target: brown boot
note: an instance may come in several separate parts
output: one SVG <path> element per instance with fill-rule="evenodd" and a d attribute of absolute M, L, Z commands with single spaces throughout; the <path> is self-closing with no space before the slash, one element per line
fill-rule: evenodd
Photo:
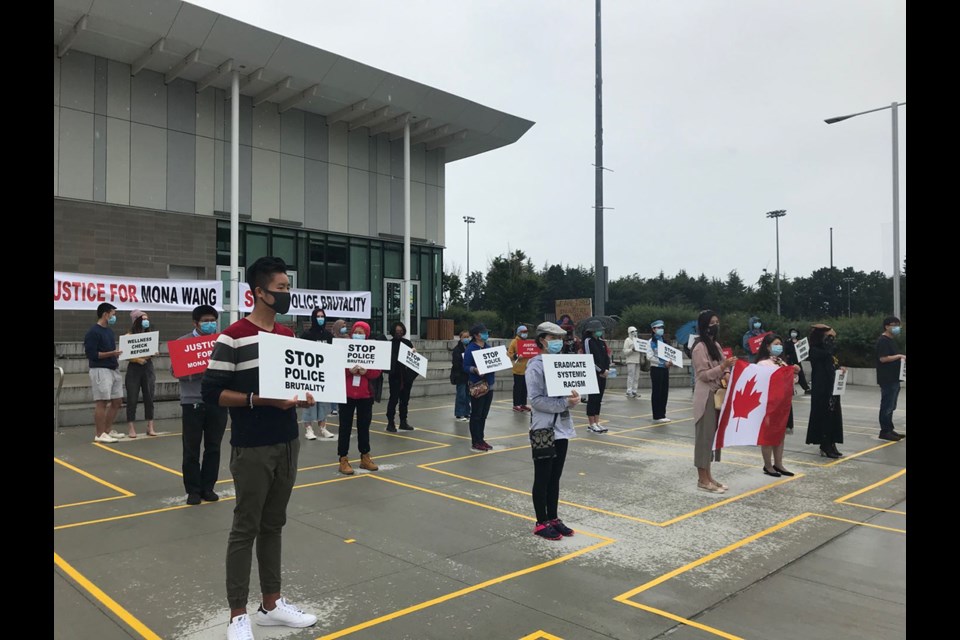
<path fill-rule="evenodd" d="M 354 470 L 349 463 L 347 456 L 343 456 L 339 458 L 339 473 L 346 475 L 354 475 Z"/>
<path fill-rule="evenodd" d="M 372 471 L 376 471 L 379 469 L 378 465 L 374 462 L 369 454 L 365 453 L 366 454 L 361 454 L 360 468 L 365 470 Z"/>

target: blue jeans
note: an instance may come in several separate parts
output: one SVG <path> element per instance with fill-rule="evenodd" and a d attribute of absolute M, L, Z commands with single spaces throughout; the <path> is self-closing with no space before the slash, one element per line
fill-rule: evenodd
<path fill-rule="evenodd" d="M 467 383 L 464 383 L 456 385 L 455 417 L 465 417 L 469 418 L 471 414 L 471 406 Z"/>
<path fill-rule="evenodd" d="M 893 414 L 896 408 L 900 389 L 900 382 L 881 383 L 881 399 L 879 415 L 880 431 L 881 434 L 889 433 L 894 431 L 893 419 Z"/>

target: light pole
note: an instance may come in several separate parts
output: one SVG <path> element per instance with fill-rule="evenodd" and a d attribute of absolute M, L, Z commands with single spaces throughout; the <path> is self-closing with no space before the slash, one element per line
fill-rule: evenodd
<path fill-rule="evenodd" d="M 470 275 L 469 262 L 470 235 L 469 228 L 470 230 L 470 225 L 476 222 L 474 217 L 468 216 L 463 216 L 463 221 L 466 223 L 467 233 L 466 272 L 466 277 L 464 283 L 464 292 L 466 295 L 466 286 Z"/>
<path fill-rule="evenodd" d="M 891 109 L 892 145 L 892 178 L 893 210 L 893 278 L 894 316 L 900 317 L 900 280 L 899 235 L 899 164 L 898 141 L 898 107 L 907 104 L 903 103 L 892 102 L 890 105 L 857 113 L 825 119 L 826 124 L 831 124 L 861 115 L 887 109 Z"/>
<path fill-rule="evenodd" d="M 843 277 L 843 281 L 847 283 L 848 293 L 848 317 L 852 317 L 851 308 L 851 284 L 854 279 L 853 277 Z"/>
<path fill-rule="evenodd" d="M 778 318 L 781 314 L 781 297 L 779 271 L 779 218 L 786 216 L 786 210 L 775 210 L 766 213 L 766 217 L 775 219 L 776 225 L 776 258 L 777 262 L 776 269 L 776 283 L 777 305 L 777 312 Z"/>

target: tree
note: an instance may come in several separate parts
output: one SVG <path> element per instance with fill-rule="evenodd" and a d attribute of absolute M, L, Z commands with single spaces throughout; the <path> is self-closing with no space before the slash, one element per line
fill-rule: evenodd
<path fill-rule="evenodd" d="M 472 311 L 480 310 L 486 308 L 486 283 L 482 272 L 475 271 L 470 273 L 467 277 L 465 288 L 465 296 L 467 300 L 468 308 Z"/>
<path fill-rule="evenodd" d="M 464 301 L 463 294 L 461 290 L 462 284 L 459 273 L 459 269 L 452 272 L 443 271 L 441 279 L 442 289 L 442 293 L 447 301 L 447 306 L 454 305 L 463 305 Z"/>
<path fill-rule="evenodd" d="M 489 306 L 498 313 L 503 321 L 512 324 L 516 322 L 531 321 L 537 318 L 537 310 L 543 286 L 540 276 L 527 256 L 519 249 L 505 256 L 499 256 L 493 260 L 487 275 L 485 295 Z"/>

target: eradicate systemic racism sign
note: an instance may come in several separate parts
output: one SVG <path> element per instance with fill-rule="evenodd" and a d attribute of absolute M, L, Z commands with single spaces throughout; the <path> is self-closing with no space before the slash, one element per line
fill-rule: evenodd
<path fill-rule="evenodd" d="M 572 391 L 576 391 L 581 395 L 595 393 L 599 393 L 599 387 L 593 355 L 570 355 L 546 355 L 542 356 L 548 395 L 552 397 L 569 396 Z"/>
<path fill-rule="evenodd" d="M 109 303 L 121 310 L 166 311 L 191 311 L 198 305 L 210 305 L 218 311 L 222 311 L 223 285 L 220 281 L 153 279 L 67 273 L 54 271 L 54 310 L 94 310 L 102 303 Z"/>
<path fill-rule="evenodd" d="M 371 293 L 358 291 L 332 291 L 297 289 L 291 289 L 291 302 L 288 314 L 307 316 L 311 315 L 315 307 L 326 310 L 328 316 L 340 318 L 354 318 L 369 319 L 371 315 Z M 248 313 L 253 311 L 255 301 L 249 285 L 245 283 L 240 283 L 240 290 L 241 312 Z"/>
<path fill-rule="evenodd" d="M 159 331 L 152 332 L 121 335 L 119 348 L 121 352 L 118 360 L 127 360 L 152 356 L 157 354 L 159 350 Z"/>
<path fill-rule="evenodd" d="M 261 332 L 258 336 L 259 350 L 259 395 L 266 398 L 281 399 L 291 399 L 296 395 L 302 401 L 309 392 L 316 401 L 346 403 L 346 350 L 339 346 Z"/>
<path fill-rule="evenodd" d="M 207 369 L 209 357 L 216 341 L 220 334 L 207 335 L 170 341 L 167 343 L 174 377 L 180 378 L 201 373 Z"/>

